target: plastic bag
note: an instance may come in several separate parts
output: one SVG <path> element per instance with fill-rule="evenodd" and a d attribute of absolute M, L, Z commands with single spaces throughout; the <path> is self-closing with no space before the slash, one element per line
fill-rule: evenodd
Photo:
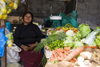
<path fill-rule="evenodd" d="M 8 64 L 7 67 L 23 67 L 21 64 L 17 63 L 10 63 L 12 64 Z"/>
<path fill-rule="evenodd" d="M 9 31 L 13 28 L 12 27 L 10 22 L 6 22 L 6 27 Z"/>
<path fill-rule="evenodd" d="M 6 27 L 5 30 L 5 35 L 10 34 L 10 32 Z"/>
<path fill-rule="evenodd" d="M 4 28 L 1 28 L 0 31 L 0 57 L 3 57 L 4 53 L 4 47 L 8 38 L 5 36 L 3 32 L 4 32 Z"/>
<path fill-rule="evenodd" d="M 20 57 L 18 52 L 20 52 L 22 50 L 14 44 L 13 45 L 13 46 L 9 48 L 8 46 L 7 49 L 7 63 L 14 63 L 15 62 L 16 63 L 20 61 Z"/>
<path fill-rule="evenodd" d="M 72 11 L 69 15 L 70 16 L 66 16 L 68 15 L 61 13 L 57 15 L 61 15 L 62 17 L 62 26 L 64 26 L 68 23 L 70 23 L 75 27 L 77 28 L 79 24 L 77 21 L 77 19 L 78 15 L 76 11 Z"/>
<path fill-rule="evenodd" d="M 21 52 L 21 48 L 20 48 L 15 44 L 13 44 L 12 47 L 8 47 L 14 51 L 19 52 Z"/>
<path fill-rule="evenodd" d="M 94 41 L 96 37 L 95 35 L 99 32 L 100 32 L 100 29 L 96 30 L 98 31 L 94 31 L 89 34 L 86 38 L 84 43 L 88 44 L 90 47 Z"/>

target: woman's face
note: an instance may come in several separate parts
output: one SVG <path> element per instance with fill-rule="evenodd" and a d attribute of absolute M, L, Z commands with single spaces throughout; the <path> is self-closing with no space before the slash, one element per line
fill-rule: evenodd
<path fill-rule="evenodd" d="M 31 14 L 27 13 L 24 17 L 24 22 L 27 23 L 31 23 L 32 19 L 32 18 Z"/>

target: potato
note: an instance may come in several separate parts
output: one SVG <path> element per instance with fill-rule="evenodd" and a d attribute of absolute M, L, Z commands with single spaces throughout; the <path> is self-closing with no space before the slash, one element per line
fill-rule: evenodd
<path fill-rule="evenodd" d="M 98 52 L 96 53 L 100 52 L 100 50 L 98 49 L 93 49 L 93 52 Z"/>
<path fill-rule="evenodd" d="M 87 48 L 86 51 L 92 52 L 92 48 Z"/>

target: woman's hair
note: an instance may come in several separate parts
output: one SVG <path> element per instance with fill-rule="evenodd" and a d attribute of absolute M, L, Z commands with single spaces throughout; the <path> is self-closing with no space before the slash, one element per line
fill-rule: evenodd
<path fill-rule="evenodd" d="M 26 14 L 30 14 L 32 17 L 32 21 L 30 22 L 33 22 L 33 17 L 34 19 L 33 14 L 33 13 L 29 11 L 26 11 L 23 15 L 22 17 L 24 21 L 24 17 Z"/>

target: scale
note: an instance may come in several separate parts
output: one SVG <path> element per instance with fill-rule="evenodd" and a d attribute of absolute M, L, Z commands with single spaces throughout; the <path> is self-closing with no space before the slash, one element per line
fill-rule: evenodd
<path fill-rule="evenodd" d="M 62 16 L 58 15 L 60 16 L 53 16 L 52 13 L 52 7 L 51 5 L 50 10 L 51 16 L 49 16 L 50 20 L 61 20 L 62 18 Z M 61 14 L 61 11 L 60 12 Z"/>

